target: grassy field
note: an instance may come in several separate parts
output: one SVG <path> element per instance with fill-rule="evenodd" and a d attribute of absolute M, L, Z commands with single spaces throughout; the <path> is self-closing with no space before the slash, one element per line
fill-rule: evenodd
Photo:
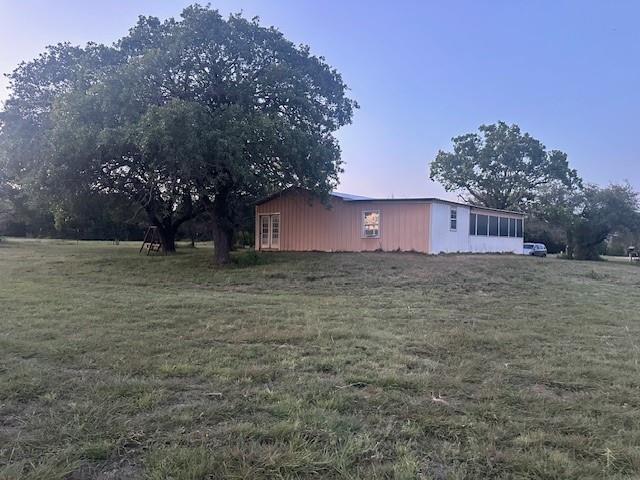
<path fill-rule="evenodd" d="M 137 245 L 14 240 L 0 243 L 0 479 L 258 479 L 341 478 L 345 479 L 640 478 L 640 319 L 638 308 L 639 266 L 610 262 L 575 262 L 507 256 L 425 256 L 410 254 L 273 254 L 260 256 L 240 255 L 238 264 L 221 270 L 211 266 L 209 248 L 183 248 L 173 257 L 137 256 Z"/>

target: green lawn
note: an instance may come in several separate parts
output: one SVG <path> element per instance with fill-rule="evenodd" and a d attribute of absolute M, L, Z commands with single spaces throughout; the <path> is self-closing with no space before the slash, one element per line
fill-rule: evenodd
<path fill-rule="evenodd" d="M 640 360 L 639 266 L 621 262 L 575 262 L 507 256 L 425 256 L 414 254 L 276 254 L 239 256 L 239 264 L 221 270 L 210 265 L 210 248 L 182 249 L 173 257 L 139 257 L 136 244 L 11 240 L 0 245 L 0 479 L 147 479 L 450 478 L 638 478 L 640 474 Z"/>

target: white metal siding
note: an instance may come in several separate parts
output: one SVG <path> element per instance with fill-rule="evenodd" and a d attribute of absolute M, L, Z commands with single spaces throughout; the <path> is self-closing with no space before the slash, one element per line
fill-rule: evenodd
<path fill-rule="evenodd" d="M 430 247 L 430 254 L 465 252 L 476 253 L 507 252 L 522 254 L 523 250 L 523 238 L 487 236 L 475 236 L 469 234 L 469 223 L 471 208 L 459 205 L 454 207 L 446 203 L 435 202 L 431 203 Z M 450 211 L 452 207 L 457 209 L 457 231 L 450 231 Z"/>

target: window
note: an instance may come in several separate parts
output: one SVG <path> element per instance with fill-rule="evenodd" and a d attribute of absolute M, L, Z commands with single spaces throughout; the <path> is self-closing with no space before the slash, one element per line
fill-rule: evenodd
<path fill-rule="evenodd" d="M 482 215 L 478 214 L 477 217 L 477 235 L 482 236 L 486 236 L 488 233 L 488 216 L 486 215 Z"/>
<path fill-rule="evenodd" d="M 456 231 L 457 229 L 457 208 L 453 207 L 451 208 L 450 209 L 450 230 L 452 231 Z"/>
<path fill-rule="evenodd" d="M 380 210 L 372 210 L 370 211 L 363 211 L 363 230 L 362 234 L 363 238 L 380 238 Z"/>
<path fill-rule="evenodd" d="M 280 214 L 276 215 L 271 215 L 271 238 L 272 248 L 276 248 L 279 246 L 280 218 Z"/>
<path fill-rule="evenodd" d="M 519 219 L 506 217 L 501 217 L 490 215 L 485 215 L 474 213 L 470 213 L 469 235 L 488 236 L 513 237 L 523 238 L 524 234 L 523 229 L 523 219 Z"/>
<path fill-rule="evenodd" d="M 261 248 L 269 248 L 270 230 L 270 215 L 260 215 L 260 222 L 261 228 L 260 226 L 261 236 Z"/>
<path fill-rule="evenodd" d="M 279 249 L 280 227 L 280 214 L 266 214 L 264 215 L 260 215 L 260 249 Z"/>
<path fill-rule="evenodd" d="M 503 237 L 507 237 L 509 234 L 509 219 L 505 217 L 500 217 L 499 220 L 499 236 Z"/>
<path fill-rule="evenodd" d="M 494 216 L 490 216 L 489 219 L 489 235 L 492 236 L 498 236 L 498 219 L 499 217 Z"/>

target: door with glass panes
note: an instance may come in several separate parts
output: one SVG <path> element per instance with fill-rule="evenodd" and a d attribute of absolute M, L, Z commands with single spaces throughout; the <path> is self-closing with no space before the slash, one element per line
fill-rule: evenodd
<path fill-rule="evenodd" d="M 280 237 L 280 214 L 270 214 L 266 215 L 260 215 L 260 249 L 279 249 L 280 243 L 279 241 Z"/>

